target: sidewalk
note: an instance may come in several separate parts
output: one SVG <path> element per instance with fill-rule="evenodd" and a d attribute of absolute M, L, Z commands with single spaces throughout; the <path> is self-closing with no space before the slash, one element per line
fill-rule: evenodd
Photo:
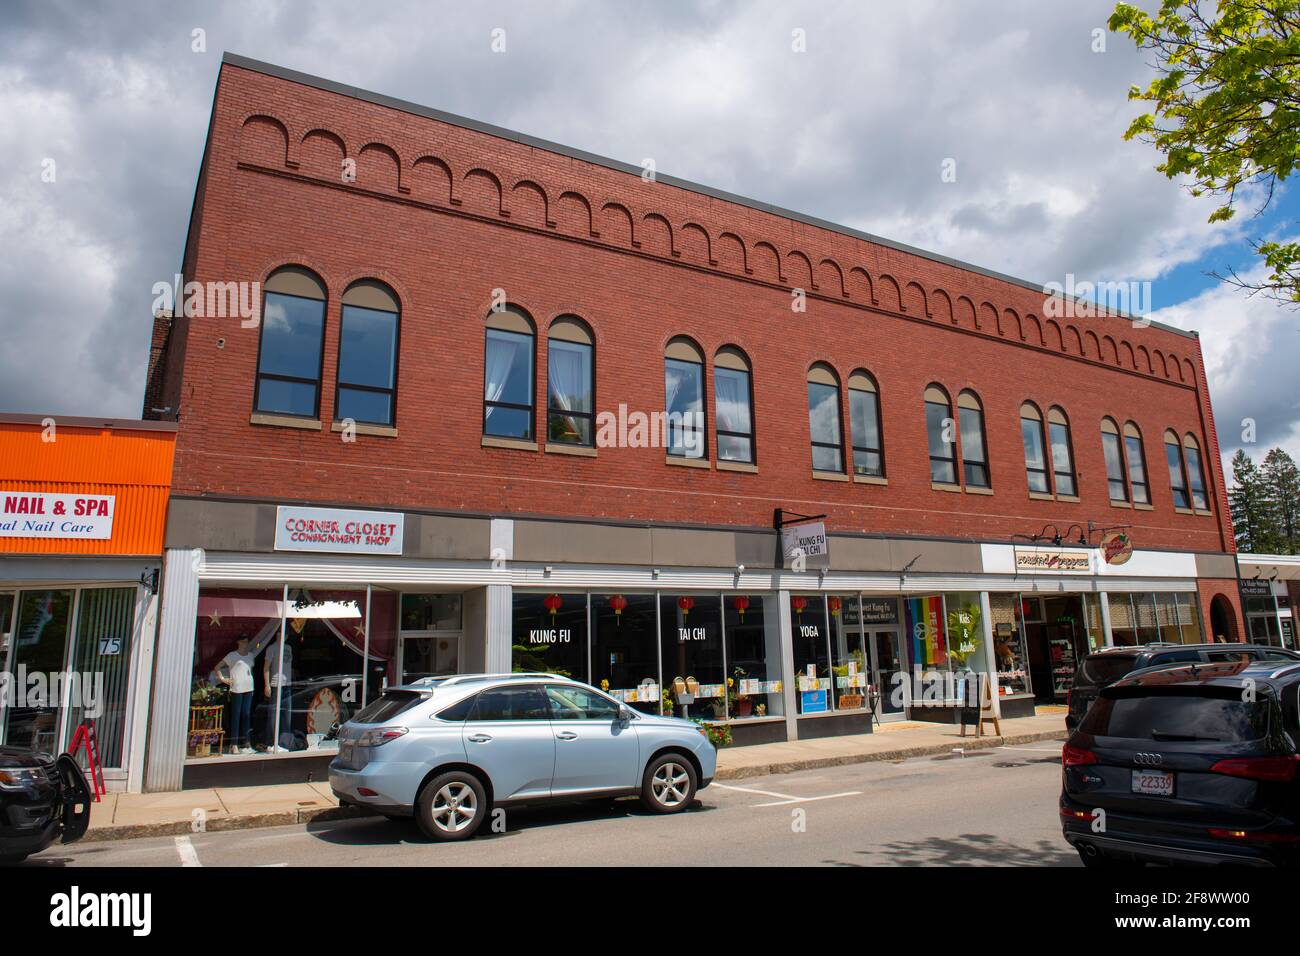
<path fill-rule="evenodd" d="M 91 822 L 85 842 L 188 834 L 202 830 L 215 831 L 275 826 L 363 816 L 367 811 L 337 805 L 326 781 L 258 787 L 224 788 L 145 794 L 110 793 L 92 807 Z M 960 738 L 957 726 L 913 721 L 883 724 L 875 733 L 768 744 L 723 750 L 719 753 L 717 780 L 730 780 L 873 761 L 891 761 L 950 752 L 958 747 L 969 750 L 1065 738 L 1064 709 L 1040 707 L 1036 717 L 1002 720 L 1003 737 Z"/>

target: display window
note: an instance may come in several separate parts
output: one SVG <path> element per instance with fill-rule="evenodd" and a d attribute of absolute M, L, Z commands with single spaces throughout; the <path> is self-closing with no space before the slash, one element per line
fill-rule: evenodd
<path fill-rule="evenodd" d="M 908 635 L 910 636 L 909 659 L 912 669 L 924 672 L 948 668 L 948 647 L 945 615 L 942 596 L 907 598 L 904 603 Z"/>
<path fill-rule="evenodd" d="M 430 677 L 453 675 L 461 671 L 461 637 L 463 625 L 463 599 L 460 593 L 402 593 L 401 598 L 401 632 L 397 656 L 399 664 L 399 682 L 408 683 Z"/>
<path fill-rule="evenodd" d="M 662 670 L 665 695 L 672 703 L 672 715 L 681 717 L 726 720 L 728 713 L 728 685 L 724 662 L 721 610 L 721 598 L 715 594 L 661 594 L 659 601 Z"/>
<path fill-rule="evenodd" d="M 994 645 L 993 658 L 1000 694 L 1005 696 L 1016 695 L 1026 695 L 1032 693 L 1032 685 L 1023 632 L 1017 611 L 1020 605 L 1016 595 L 991 593 L 988 597 Z"/>
<path fill-rule="evenodd" d="M 824 596 L 796 595 L 790 598 L 790 613 L 797 712 L 802 715 L 828 713 L 832 705 L 832 681 L 827 600 Z"/>
<path fill-rule="evenodd" d="M 779 615 L 776 610 L 776 598 L 772 595 L 732 595 L 725 596 L 723 603 L 726 659 L 729 673 L 729 713 L 732 720 L 754 719 L 785 714 L 780 659 Z"/>
<path fill-rule="evenodd" d="M 583 593 L 515 593 L 513 600 L 512 625 L 512 670 L 518 672 L 538 672 L 555 674 L 587 682 L 588 674 L 587 595 Z"/>
<path fill-rule="evenodd" d="M 260 589 L 201 586 L 199 596 L 186 754 L 191 758 L 328 751 L 337 748 L 332 732 L 365 705 L 368 682 L 382 688 L 392 675 L 394 601 L 381 596 L 377 604 L 385 608 L 384 637 L 371 645 L 367 616 L 372 596 L 369 589 L 352 590 L 307 586 Z"/>
<path fill-rule="evenodd" d="M 664 712 L 664 697 L 659 682 L 659 655 L 658 610 L 655 594 L 613 593 L 591 593 L 591 683 L 616 698 L 643 712 L 656 714 Z"/>
<path fill-rule="evenodd" d="M 1204 638 L 1195 594 L 1183 592 L 1116 592 L 1105 595 L 1103 599 L 1108 600 L 1112 642 L 1116 646 L 1131 646 L 1155 642 L 1178 643 L 1201 643 Z"/>
<path fill-rule="evenodd" d="M 866 638 L 861 625 L 861 609 L 859 595 L 832 595 L 827 598 L 831 647 L 832 703 L 836 710 L 864 710 L 869 706 L 870 664 Z"/>

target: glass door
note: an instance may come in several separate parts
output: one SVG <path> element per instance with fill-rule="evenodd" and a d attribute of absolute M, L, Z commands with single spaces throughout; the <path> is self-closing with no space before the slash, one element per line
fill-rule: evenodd
<path fill-rule="evenodd" d="M 93 720 L 101 767 L 121 770 L 123 764 L 134 642 L 136 587 L 82 589 L 78 605 L 76 634 L 69 670 L 80 684 L 76 698 L 68 701 L 67 729 L 64 733 L 65 746 L 70 743 L 77 726 L 85 719 Z M 78 759 L 85 765 L 85 750 L 78 750 Z M 92 702 L 93 711 L 83 707 Z"/>
<path fill-rule="evenodd" d="M 894 694 L 899 688 L 896 676 L 901 674 L 904 681 L 907 677 L 903 661 L 900 636 L 897 630 L 875 630 L 870 632 L 870 643 L 872 655 L 873 684 L 880 696 L 876 715 L 881 719 L 902 718 L 904 711 L 902 701 Z"/>
<path fill-rule="evenodd" d="M 10 665 L 10 656 L 13 646 L 12 636 L 14 622 L 15 596 L 14 592 L 0 592 L 0 674 L 13 674 Z M 6 693 L 0 693 L 0 743 L 4 743 L 5 714 L 6 700 L 10 695 Z"/>
<path fill-rule="evenodd" d="M 405 593 L 401 595 L 398 658 L 401 665 L 400 683 L 409 683 L 427 677 L 452 675 L 460 672 L 460 657 L 463 622 L 462 596 L 457 593 Z"/>

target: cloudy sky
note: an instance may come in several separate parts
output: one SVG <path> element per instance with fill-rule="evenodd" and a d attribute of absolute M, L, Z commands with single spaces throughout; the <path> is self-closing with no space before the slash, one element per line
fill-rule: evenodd
<path fill-rule="evenodd" d="M 634 163 L 652 158 L 658 170 L 826 218 L 1035 281 L 1150 281 L 1154 318 L 1201 332 L 1224 451 L 1238 446 L 1242 418 L 1257 422 L 1257 454 L 1278 443 L 1300 456 L 1300 390 L 1296 383 L 1300 314 L 1221 286 L 1205 271 L 1253 268 L 1249 239 L 1291 234 L 1300 206 L 1286 191 L 1265 216 L 1208 226 L 1211 206 L 1155 173 L 1156 153 L 1121 136 L 1135 109 L 1125 92 L 1151 75 L 1146 61 L 1126 38 L 1104 33 L 1105 51 L 1094 51 L 1111 4 L 1085 2 L 986 2 L 632 3 L 352 3 L 8 2 L 0 38 L 0 410 L 135 417 L 140 411 L 153 285 L 178 270 L 219 60 L 227 50 L 519 130 Z M 493 30 L 504 30 L 505 52 L 492 51 Z M 940 177 L 945 160 L 955 160 L 956 181 Z M 803 30 L 806 51 L 792 50 L 795 30 Z M 207 49 L 193 50 L 199 29 Z"/>

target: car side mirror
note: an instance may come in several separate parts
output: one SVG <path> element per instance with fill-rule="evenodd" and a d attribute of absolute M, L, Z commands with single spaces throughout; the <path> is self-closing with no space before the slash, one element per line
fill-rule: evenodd
<path fill-rule="evenodd" d="M 618 723 L 622 725 L 626 725 L 630 723 L 633 718 L 633 714 L 631 709 L 625 706 L 620 706 L 618 713 Z"/>

